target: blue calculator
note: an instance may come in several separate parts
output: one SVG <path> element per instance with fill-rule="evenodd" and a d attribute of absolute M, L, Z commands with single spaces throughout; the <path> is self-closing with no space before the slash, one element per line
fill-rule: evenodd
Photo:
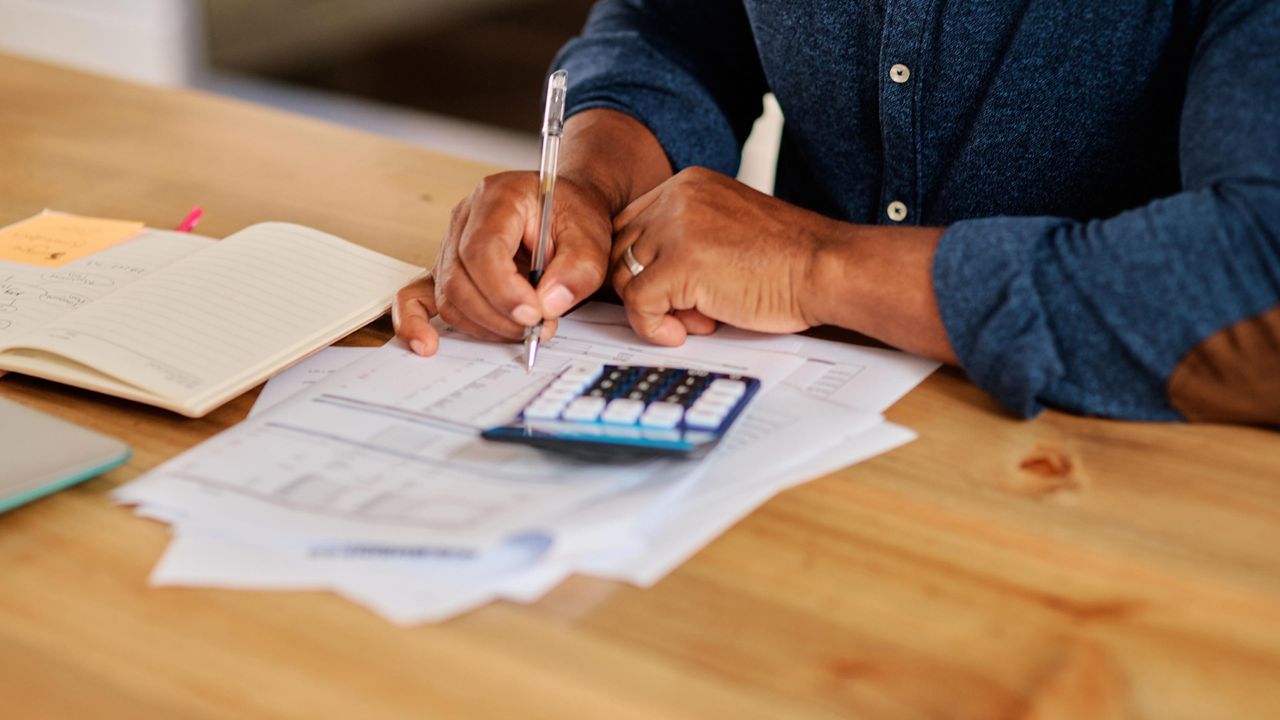
<path fill-rule="evenodd" d="M 574 365 L 564 370 L 533 399 L 511 423 L 482 431 L 482 436 L 491 440 L 520 443 L 576 454 L 587 459 L 610 460 L 648 456 L 701 457 L 719 442 L 761 386 L 759 379 L 746 376 L 680 368 L 622 365 Z"/>

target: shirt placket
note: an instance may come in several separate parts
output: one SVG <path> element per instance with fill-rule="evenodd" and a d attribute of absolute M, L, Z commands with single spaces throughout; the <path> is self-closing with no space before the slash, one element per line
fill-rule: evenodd
<path fill-rule="evenodd" d="M 891 0 L 887 3 L 878 73 L 879 77 L 880 118 L 884 163 L 878 221 L 887 224 L 918 224 L 923 212 L 919 206 L 918 187 L 916 93 L 922 74 L 919 66 L 923 32 L 932 0 Z"/>

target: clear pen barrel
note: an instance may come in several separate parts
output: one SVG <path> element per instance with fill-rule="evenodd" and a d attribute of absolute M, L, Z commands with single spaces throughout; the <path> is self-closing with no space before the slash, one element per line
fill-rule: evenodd
<path fill-rule="evenodd" d="M 562 70 L 552 74 L 548 81 L 546 102 L 542 132 L 542 147 L 539 176 L 540 239 L 536 246 L 532 269 L 539 274 L 544 267 L 546 244 L 550 236 L 555 179 L 558 172 L 559 146 L 563 130 L 567 84 L 567 74 Z"/>

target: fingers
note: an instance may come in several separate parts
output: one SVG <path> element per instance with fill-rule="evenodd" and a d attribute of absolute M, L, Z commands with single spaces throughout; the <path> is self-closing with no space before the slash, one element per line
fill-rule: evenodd
<path fill-rule="evenodd" d="M 467 220 L 457 239 L 457 258 L 476 292 L 454 292 L 452 275 L 446 289 L 459 301 L 461 312 L 493 335 L 511 337 L 515 331 L 536 323 L 542 316 L 539 298 L 525 275 L 516 265 L 515 256 L 536 218 L 536 178 L 526 173 L 500 175 L 486 180 L 472 200 Z M 484 301 L 474 306 L 468 303 L 474 300 Z"/>
<path fill-rule="evenodd" d="M 661 253 L 648 249 L 643 241 L 646 227 L 645 213 L 659 197 L 656 189 L 633 203 L 615 219 L 616 238 L 611 254 L 611 283 L 626 307 L 630 324 L 640 336 L 658 345 L 676 346 L 682 344 L 689 334 L 708 335 L 715 331 L 717 322 L 695 309 L 681 309 L 667 283 L 665 269 L 661 263 Z M 639 274 L 635 273 L 624 259 L 628 249 L 637 263 L 645 267 Z"/>
<path fill-rule="evenodd" d="M 676 310 L 673 314 L 684 326 L 688 334 L 704 336 L 713 334 L 718 326 L 716 321 L 696 309 Z"/>
<path fill-rule="evenodd" d="M 459 330 L 475 337 L 491 341 L 515 340 L 523 331 L 521 326 L 495 309 L 473 279 L 459 256 L 459 243 L 456 239 L 473 215 L 468 204 L 464 202 L 456 211 L 449 230 L 450 234 L 438 254 L 433 275 L 436 279 L 435 286 L 435 305 L 437 313 L 449 324 Z"/>
<path fill-rule="evenodd" d="M 644 227 L 641 222 L 625 227 L 616 237 L 610 255 L 610 282 L 616 293 L 621 297 L 627 285 L 634 279 L 635 275 L 623 259 L 626 252 L 629 248 L 637 262 L 647 267 L 653 263 L 656 258 L 647 254 L 644 248 L 639 247 L 640 241 L 644 234 Z"/>
<path fill-rule="evenodd" d="M 506 342 L 521 339 L 526 327 L 504 316 L 494 308 L 463 267 L 456 267 L 451 270 L 451 281 L 447 288 L 438 285 L 436 289 L 436 302 L 440 317 L 455 329 L 479 339 L 494 342 Z"/>
<path fill-rule="evenodd" d="M 658 258 L 641 260 L 639 256 L 645 252 L 634 243 L 618 243 L 623 246 L 622 252 L 614 251 L 618 259 L 614 262 L 611 277 L 612 285 L 629 309 L 635 304 L 648 301 L 648 295 L 628 290 L 628 286 L 636 282 L 637 277 L 620 258 L 627 247 L 631 247 L 636 260 L 647 267 L 641 274 L 648 274 L 652 270 L 657 271 L 649 277 L 656 278 L 663 273 L 664 268 L 658 264 Z M 686 334 L 706 336 L 713 334 L 717 327 L 717 321 L 695 309 L 674 309 L 668 311 L 683 327 Z M 671 330 L 654 330 L 650 332 L 659 332 L 672 341 L 664 344 L 680 345 L 684 340 L 684 336 Z M 669 308 L 676 307 L 674 300 L 669 294 L 656 298 L 654 302 Z M 643 336 L 648 337 L 633 321 L 633 327 Z"/>
<path fill-rule="evenodd" d="M 532 173 L 506 173 L 486 178 L 475 192 L 457 208 L 437 261 L 435 298 L 440 316 L 464 333 L 488 340 L 516 340 L 523 336 L 526 328 L 541 321 L 556 319 L 601 287 L 607 270 L 611 228 L 607 209 L 589 201 L 580 188 L 563 182 L 555 197 L 556 206 L 547 257 L 548 262 L 536 290 L 516 261 L 517 254 L 535 245 L 538 237 L 537 175 Z M 554 332 L 555 323 L 545 323 L 543 332 Z"/>
<path fill-rule="evenodd" d="M 438 349 L 439 335 L 429 321 L 437 313 L 435 303 L 435 286 L 433 277 L 428 275 L 399 290 L 392 305 L 392 315 L 396 336 L 407 343 L 415 354 L 426 356 L 433 355 Z"/>
<path fill-rule="evenodd" d="M 647 270 L 629 282 L 622 296 L 629 323 L 639 336 L 652 343 L 665 346 L 679 346 L 686 340 L 688 332 L 683 322 L 671 313 L 674 307 L 669 286 L 660 273 L 650 274 Z"/>
<path fill-rule="evenodd" d="M 537 291 L 544 318 L 552 319 L 559 317 L 597 291 L 603 285 L 609 263 L 609 249 L 611 241 L 610 226 L 606 214 L 596 217 L 588 216 L 592 209 L 574 206 L 572 214 L 559 213 L 554 226 L 553 243 L 548 252 L 548 261 Z"/>

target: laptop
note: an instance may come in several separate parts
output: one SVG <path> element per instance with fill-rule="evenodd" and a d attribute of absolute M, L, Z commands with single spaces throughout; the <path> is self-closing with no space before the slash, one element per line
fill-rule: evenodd
<path fill-rule="evenodd" d="M 0 512 L 4 512 L 105 472 L 123 464 L 130 455 L 130 448 L 119 441 L 10 401 L 0 398 Z"/>

